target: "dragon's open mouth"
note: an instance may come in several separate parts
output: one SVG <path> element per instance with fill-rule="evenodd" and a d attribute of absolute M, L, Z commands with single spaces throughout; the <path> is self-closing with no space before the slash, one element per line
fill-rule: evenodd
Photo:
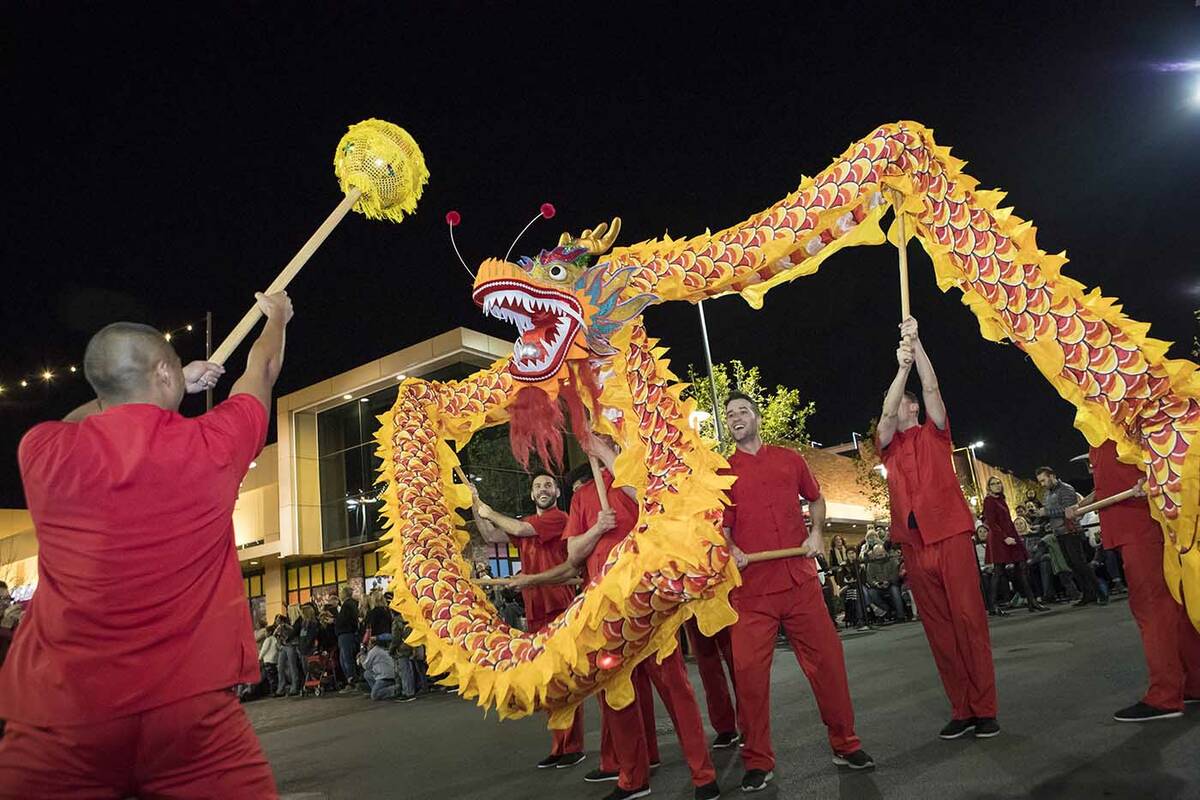
<path fill-rule="evenodd" d="M 582 309 L 576 299 L 571 295 L 513 280 L 499 279 L 480 284 L 473 293 L 473 299 L 486 315 L 510 322 L 516 326 L 520 335 L 514 345 L 511 372 L 516 379 L 532 382 L 541 381 L 553 375 L 560 369 L 572 342 L 583 325 Z"/>

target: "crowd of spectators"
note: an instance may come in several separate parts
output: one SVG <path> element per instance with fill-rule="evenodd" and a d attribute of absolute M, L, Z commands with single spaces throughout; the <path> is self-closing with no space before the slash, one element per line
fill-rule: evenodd
<path fill-rule="evenodd" d="M 448 691 L 434 683 L 443 676 L 429 676 L 423 647 L 414 647 L 405 642 L 412 629 L 405 620 L 391 609 L 392 594 L 376 589 L 368 593 L 362 605 L 351 588 L 344 586 L 339 596 L 329 596 L 286 607 L 271 623 L 257 619 L 255 629 L 262 679 L 258 685 L 239 687 L 244 699 L 267 696 L 282 697 L 316 696 L 332 692 L 347 694 L 360 692 L 374 700 L 411 701 L 423 693 Z"/>

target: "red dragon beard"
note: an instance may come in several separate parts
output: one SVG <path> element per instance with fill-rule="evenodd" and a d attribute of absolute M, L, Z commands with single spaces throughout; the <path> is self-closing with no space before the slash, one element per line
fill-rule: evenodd
<path fill-rule="evenodd" d="M 578 440 L 585 441 L 591 432 L 587 408 L 581 393 L 585 393 L 595 408 L 600 391 L 595 373 L 590 366 L 583 366 L 573 371 L 574 379 L 564 382 L 559 391 L 559 401 L 553 401 L 541 387 L 527 386 L 519 391 L 513 403 L 508 407 L 510 444 L 514 457 L 528 472 L 530 459 L 535 452 L 543 466 L 557 470 L 562 470 L 564 449 L 563 436 L 566 430 L 562 403 L 566 405 L 572 431 Z"/>

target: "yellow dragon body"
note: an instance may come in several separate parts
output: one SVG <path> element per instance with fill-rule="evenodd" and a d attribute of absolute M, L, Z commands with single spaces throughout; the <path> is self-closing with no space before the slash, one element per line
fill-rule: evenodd
<path fill-rule="evenodd" d="M 578 702 L 601 688 L 618 708 L 633 699 L 628 674 L 643 659 L 674 648 L 678 627 L 691 615 L 710 634 L 735 620 L 727 595 L 739 580 L 721 535 L 725 462 L 686 424 L 693 407 L 642 324 L 641 311 L 649 304 L 739 293 L 757 308 L 770 287 L 816 271 L 824 259 L 842 247 L 886 241 L 878 221 L 892 207 L 931 257 L 941 289 L 958 288 L 987 339 L 1008 339 L 1025 351 L 1059 393 L 1077 408 L 1076 425 L 1093 445 L 1112 438 L 1122 459 L 1145 467 L 1154 515 L 1165 529 L 1165 574 L 1178 599 L 1185 594 L 1194 621 L 1200 621 L 1200 553 L 1194 549 L 1200 500 L 1200 382 L 1193 362 L 1166 358 L 1168 344 L 1148 337 L 1148 325 L 1125 318 L 1116 302 L 1060 273 L 1066 258 L 1039 250 L 1032 225 L 999 206 L 1003 192 L 982 190 L 926 128 L 909 121 L 879 127 L 778 203 L 729 229 L 684 240 L 653 241 L 606 252 L 619 226 L 597 228 L 518 264 L 492 259 L 480 265 L 473 296 L 486 314 L 511 321 L 520 333 L 512 356 L 460 382 L 406 380 L 378 432 L 388 531 L 383 538 L 397 609 L 413 626 L 412 643 L 426 645 L 431 672 L 448 672 L 462 694 L 508 718 L 546 709 L 563 725 Z M 453 481 L 454 451 L 481 427 L 503 423 L 522 389 L 539 389 L 552 401 L 566 390 L 581 397 L 597 427 L 620 443 L 616 482 L 637 488 L 641 512 L 638 525 L 564 614 L 542 634 L 527 634 L 505 626 L 475 584 L 461 550 L 467 538 L 456 510 L 470 504 L 467 490 Z"/>

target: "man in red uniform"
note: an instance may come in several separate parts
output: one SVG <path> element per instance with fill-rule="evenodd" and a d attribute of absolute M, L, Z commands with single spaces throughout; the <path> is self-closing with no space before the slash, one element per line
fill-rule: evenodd
<path fill-rule="evenodd" d="M 653 702 L 649 693 L 651 682 L 657 688 L 671 718 L 692 775 L 695 800 L 713 800 L 720 796 L 715 770 L 708 752 L 698 705 L 680 652 L 678 648 L 659 665 L 653 655 L 638 665 L 631 678 L 635 692 L 634 702 L 617 711 L 601 700 L 602 742 L 608 741 L 618 766 L 617 787 L 604 800 L 629 800 L 650 795 L 648 730 L 653 731 Z M 520 575 L 512 584 L 521 587 L 559 582 L 573 577 L 582 565 L 591 577 L 599 574 L 610 553 L 636 526 L 639 516 L 639 505 L 632 487 L 613 487 L 612 471 L 617 452 L 604 442 L 594 438 L 587 446 L 607 467 L 603 474 L 609 510 L 602 510 L 598 490 L 594 481 L 579 487 L 572 498 L 567 524 L 563 534 L 568 546 L 568 560 L 563 565 L 538 575 Z"/>
<path fill-rule="evenodd" d="M 518 549 L 522 571 L 540 573 L 557 567 L 567 561 L 567 545 L 562 536 L 568 517 L 557 506 L 560 493 L 557 478 L 544 472 L 534 476 L 531 488 L 531 497 L 535 506 L 535 513 L 518 519 L 500 514 L 480 500 L 476 489 L 472 484 L 473 510 L 482 538 L 491 543 L 506 544 L 511 540 Z M 559 585 L 527 586 L 522 592 L 526 615 L 526 630 L 539 633 L 569 607 L 575 596 L 573 586 Z M 583 710 L 578 706 L 570 728 L 553 731 L 551 755 L 535 764 L 538 769 L 574 767 L 585 759 L 583 748 Z"/>
<path fill-rule="evenodd" d="M 1139 627 L 1149 674 L 1149 687 L 1142 700 L 1115 713 L 1114 720 L 1121 722 L 1140 722 L 1180 717 L 1185 703 L 1200 703 L 1200 636 L 1189 620 L 1186 609 L 1174 600 L 1164 579 L 1163 562 L 1165 544 L 1162 528 L 1152 517 L 1141 489 L 1145 476 L 1141 468 L 1118 461 L 1115 442 L 1109 441 L 1099 447 L 1090 449 L 1089 458 L 1094 477 L 1095 491 L 1084 500 L 1084 504 L 1113 495 L 1135 486 L 1139 488 L 1139 496 L 1100 510 L 1101 534 L 1104 547 L 1120 551 L 1127 582 L 1130 609 Z M 1066 511 L 1067 518 L 1079 517 L 1075 506 Z"/>
<path fill-rule="evenodd" d="M 892 538 L 901 544 L 907 574 L 942 683 L 952 707 L 952 720 L 938 733 L 942 739 L 954 739 L 973 732 L 977 739 L 998 735 L 996 688 L 988 628 L 973 540 L 975 520 L 966 503 L 952 465 L 952 439 L 947 415 L 932 365 L 919 339 L 917 322 L 910 317 L 901 324 L 902 339 L 897 351 L 898 371 L 886 395 L 877 431 L 878 449 L 888 477 Z M 919 420 L 921 405 L 905 388 L 914 364 L 922 385 L 926 415 L 924 423 Z"/>
<path fill-rule="evenodd" d="M 272 773 L 232 686 L 260 681 L 258 659 L 235 546 L 232 517 L 239 485 L 266 438 L 271 393 L 283 360 L 284 332 L 293 310 L 286 294 L 257 297 L 267 322 L 229 399 L 201 417 L 184 418 L 177 410 L 184 394 L 210 389 L 224 369 L 201 361 L 184 366 L 162 334 L 147 326 L 120 322 L 102 329 L 88 342 L 83 371 L 98 397 L 60 421 L 40 424 L 26 434 L 19 447 L 20 468 L 39 543 L 39 586 L 0 677 L 0 717 L 9 721 L 0 746 L 0 798 L 210 797 L 276 798 Z"/>
<path fill-rule="evenodd" d="M 874 761 L 861 747 L 856 733 L 842 646 L 827 609 L 813 558 L 823 551 L 824 498 L 803 457 L 788 448 L 765 445 L 759 436 L 761 413 L 751 397 L 734 391 L 726 401 L 726 422 L 738 449 L 729 459 L 730 471 L 738 477 L 729 491 L 730 502 L 723 523 L 732 554 L 742 574 L 743 584 L 732 592 L 732 603 L 739 616 L 731 631 L 736 689 L 744 739 L 743 760 L 746 770 L 741 786 L 744 792 L 762 791 L 772 779 L 775 762 L 770 730 L 770 675 L 777 634 L 781 625 L 813 690 L 837 765 L 858 769 L 874 768 Z M 804 546 L 808 556 L 749 563 L 746 554 Z M 808 532 L 799 497 L 808 499 L 814 525 Z"/>

